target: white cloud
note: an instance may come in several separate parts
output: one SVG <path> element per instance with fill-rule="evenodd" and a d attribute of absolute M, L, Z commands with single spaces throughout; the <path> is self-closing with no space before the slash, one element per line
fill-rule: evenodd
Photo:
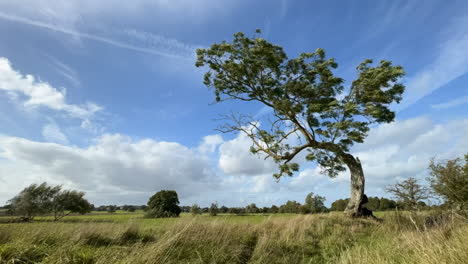
<path fill-rule="evenodd" d="M 464 96 L 464 97 L 457 98 L 450 101 L 444 103 L 436 104 L 431 105 L 432 108 L 437 109 L 445 109 L 457 106 L 468 103 L 468 96 Z"/>
<path fill-rule="evenodd" d="M 94 202 L 105 203 L 99 195 L 100 192 L 109 193 L 113 200 L 123 193 L 129 193 L 140 196 L 142 203 L 154 192 L 163 189 L 176 189 L 182 198 L 197 196 L 200 192 L 213 189 L 218 181 L 207 160 L 199 155 L 196 151 L 174 142 L 159 142 L 149 139 L 134 141 L 127 137 L 116 134 L 106 134 L 96 140 L 94 144 L 86 148 L 50 143 L 43 143 L 15 137 L 0 137 L 0 157 L 7 159 L 0 162 L 0 171 L 8 170 L 9 174 L 1 174 L 0 179 L 2 186 L 19 191 L 20 186 L 24 187 L 25 183 L 18 186 L 18 182 L 22 180 L 28 184 L 39 181 L 57 182 L 96 194 Z M 6 197 L 1 193 L 0 200 L 5 201 L 10 197 Z M 18 168 L 17 174 L 14 168 Z M 35 175 L 40 176 L 36 180 Z"/>
<path fill-rule="evenodd" d="M 218 146 L 222 143 L 223 143 L 223 138 L 218 134 L 214 135 L 209 135 L 204 137 L 202 141 L 202 142 L 198 148 L 198 151 L 203 154 L 211 153 L 215 152 Z"/>
<path fill-rule="evenodd" d="M 424 117 L 404 120 L 388 124 L 384 124 L 371 130 L 366 142 L 357 146 L 353 152 L 361 161 L 366 179 L 366 193 L 371 195 L 388 196 L 383 190 L 385 186 L 399 180 L 414 176 L 424 179 L 427 175 L 427 168 L 431 158 L 448 159 L 459 157 L 468 151 L 468 119 L 462 120 L 454 120 L 444 124 L 437 124 Z M 296 191 L 313 189 L 331 196 L 335 199 L 349 196 L 349 172 L 342 173 L 335 179 L 329 179 L 325 176 L 320 174 L 318 168 L 302 170 L 298 176 L 293 178 L 288 187 L 292 190 Z"/>
<path fill-rule="evenodd" d="M 49 83 L 38 80 L 33 75 L 24 75 L 12 68 L 10 61 L 6 58 L 0 57 L 0 92 L 2 90 L 8 94 L 11 99 L 21 101 L 26 108 L 46 107 L 53 110 L 65 112 L 74 118 L 88 119 L 103 108 L 94 103 L 89 102 L 84 105 L 69 104 L 66 100 L 66 90 L 64 89 L 60 90 L 50 85 Z"/>
<path fill-rule="evenodd" d="M 274 173 L 277 167 L 271 158 L 265 159 L 260 155 L 255 155 L 250 152 L 250 147 L 252 144 L 251 140 L 245 134 L 241 133 L 236 136 L 238 137 L 220 144 L 219 153 L 220 154 L 218 166 L 225 173 L 229 175 L 255 175 L 269 173 Z"/>
<path fill-rule="evenodd" d="M 45 139 L 50 142 L 62 144 L 68 144 L 68 139 L 66 136 L 55 123 L 52 123 L 45 125 L 42 130 L 42 134 L 44 138 Z"/>

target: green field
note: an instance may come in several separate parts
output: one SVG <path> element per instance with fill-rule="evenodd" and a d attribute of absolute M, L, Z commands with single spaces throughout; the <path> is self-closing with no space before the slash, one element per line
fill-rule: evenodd
<path fill-rule="evenodd" d="M 58 222 L 54 222 L 51 217 L 41 217 L 31 223 L 7 223 L 0 224 L 0 263 L 206 263 L 468 263 L 468 225 L 464 217 L 456 217 L 445 220 L 436 226 L 430 227 L 424 224 L 427 218 L 426 214 L 411 215 L 392 212 L 381 213 L 384 222 L 362 219 L 350 219 L 343 217 L 341 213 L 334 213 L 319 215 L 306 215 L 284 214 L 235 216 L 236 215 L 221 215 L 214 217 L 204 215 L 193 217 L 187 213 L 178 218 L 164 219 L 144 219 L 142 212 L 130 213 L 117 212 L 113 214 L 95 212 L 84 216 L 69 216 Z M 2 217 L 3 223 L 8 218 Z"/>

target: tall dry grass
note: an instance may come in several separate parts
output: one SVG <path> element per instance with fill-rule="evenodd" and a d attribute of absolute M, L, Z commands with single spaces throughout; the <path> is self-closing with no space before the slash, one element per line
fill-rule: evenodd
<path fill-rule="evenodd" d="M 259 224 L 234 223 L 219 217 L 206 218 L 200 217 L 179 219 L 161 229 L 139 223 L 36 223 L 0 225 L 0 263 L 33 263 L 37 262 L 50 263 L 468 263 L 468 245 L 465 241 L 468 237 L 468 225 L 465 217 L 445 218 L 435 223 L 428 221 L 433 216 L 421 214 L 399 214 L 391 213 L 386 215 L 383 222 L 361 219 L 348 219 L 339 214 L 315 215 L 303 215 L 292 218 L 271 218 Z"/>

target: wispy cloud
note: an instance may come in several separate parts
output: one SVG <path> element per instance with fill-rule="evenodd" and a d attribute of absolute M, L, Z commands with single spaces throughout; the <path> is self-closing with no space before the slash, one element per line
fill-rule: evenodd
<path fill-rule="evenodd" d="M 407 85 L 407 92 L 403 104 L 399 107 L 402 109 L 416 102 L 420 99 L 456 79 L 468 73 L 468 29 L 466 26 L 468 19 L 462 19 L 450 34 L 449 38 L 441 44 L 438 54 L 433 62 L 410 78 L 406 85 Z"/>
<path fill-rule="evenodd" d="M 195 50 L 194 49 L 189 52 L 191 46 L 182 43 L 174 39 L 166 38 L 162 36 L 153 35 L 134 32 L 131 34 L 135 37 L 140 38 L 145 38 L 153 42 L 143 42 L 138 45 L 124 41 L 87 33 L 44 22 L 23 17 L 7 14 L 0 12 L 0 18 L 10 21 L 25 24 L 32 26 L 55 31 L 58 32 L 76 37 L 88 39 L 100 42 L 112 46 L 150 54 L 179 59 L 192 60 L 194 55 Z"/>
<path fill-rule="evenodd" d="M 78 73 L 69 66 L 51 55 L 45 54 L 45 57 L 49 60 L 51 65 L 55 68 L 55 71 L 63 77 L 73 85 L 77 87 L 81 86 L 81 83 L 79 79 Z"/>
<path fill-rule="evenodd" d="M 46 125 L 45 125 L 42 130 L 42 135 L 47 141 L 55 143 L 64 144 L 68 144 L 68 139 L 65 134 L 64 134 L 56 123 L 50 123 Z"/>
<path fill-rule="evenodd" d="M 458 98 L 444 103 L 430 105 L 434 109 L 445 109 L 457 106 L 468 103 L 468 96 L 463 96 L 465 97 Z"/>

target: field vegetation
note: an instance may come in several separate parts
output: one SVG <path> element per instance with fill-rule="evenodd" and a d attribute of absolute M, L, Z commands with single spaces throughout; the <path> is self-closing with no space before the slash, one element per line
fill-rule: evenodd
<path fill-rule="evenodd" d="M 342 213 L 334 213 L 307 215 L 287 214 L 252 214 L 243 216 L 220 214 L 214 217 L 207 214 L 193 216 L 184 212 L 179 218 L 162 218 L 152 219 L 144 218 L 143 212 L 131 213 L 119 211 L 112 214 L 93 213 L 86 215 L 70 216 L 59 222 L 53 221 L 53 217 L 39 217 L 32 223 L 0 224 L 0 263 L 207 263 L 466 263 L 468 256 L 468 244 L 464 243 L 468 235 L 468 226 L 465 215 L 457 214 L 439 214 L 434 211 L 415 213 L 394 211 L 377 213 L 384 221 L 346 218 Z"/>

